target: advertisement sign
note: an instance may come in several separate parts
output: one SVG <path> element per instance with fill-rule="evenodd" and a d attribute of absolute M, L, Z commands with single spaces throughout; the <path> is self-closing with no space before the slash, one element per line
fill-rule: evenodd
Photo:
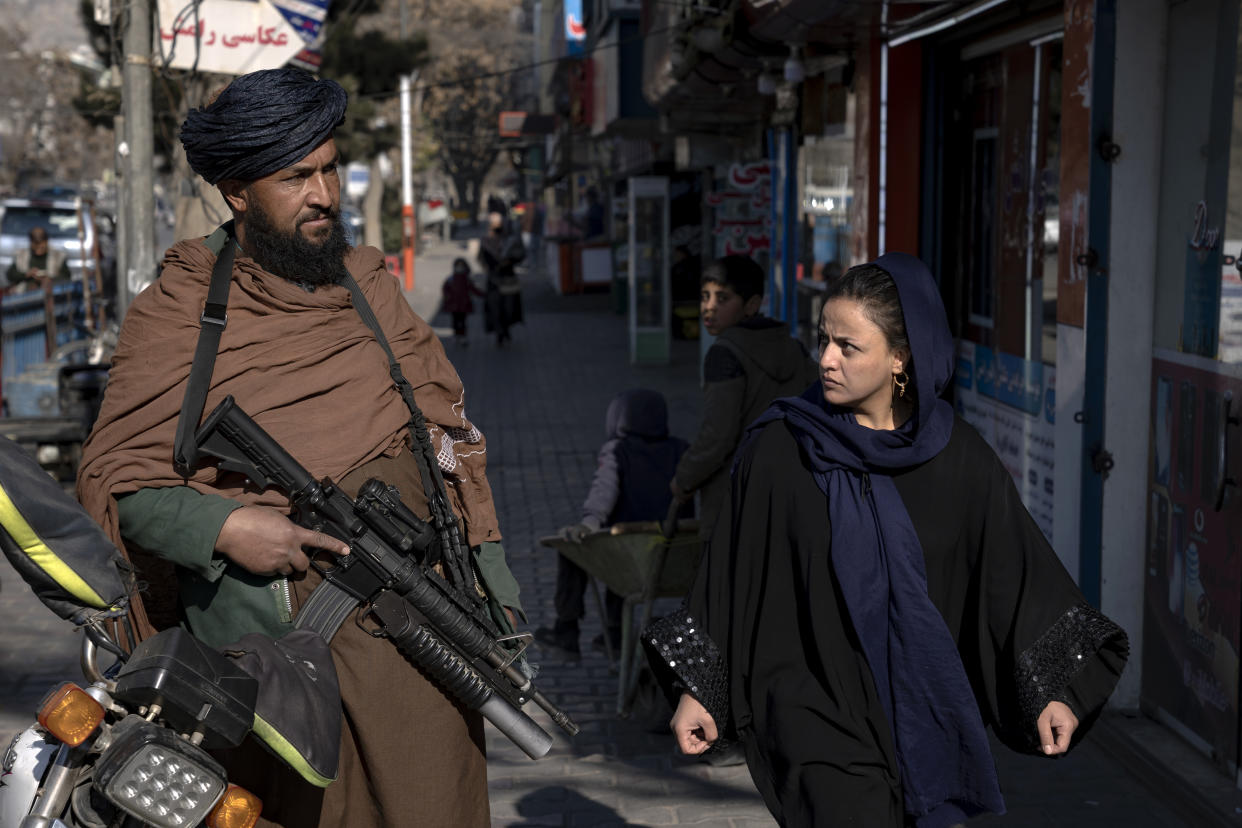
<path fill-rule="evenodd" d="M 735 254 L 749 256 L 764 264 L 771 246 L 771 167 L 767 161 L 748 164 L 736 163 L 729 166 L 722 182 L 717 180 L 715 190 L 705 196 L 705 203 L 712 212 L 712 230 L 715 257 Z"/>
<path fill-rule="evenodd" d="M 314 48 L 321 31 L 330 0 L 205 0 L 188 4 L 180 0 L 159 0 L 159 24 L 155 48 L 171 68 L 240 75 L 254 70 L 278 68 L 292 61 L 307 68 L 317 68 L 319 60 Z"/>
<path fill-rule="evenodd" d="M 956 385 L 955 400 L 959 415 L 977 429 L 994 450 L 1011 475 L 1027 509 L 1050 543 L 1053 536 L 1055 417 L 1055 367 L 1027 360 L 964 340 L 959 342 L 955 379 Z"/>
<path fill-rule="evenodd" d="M 1142 683 L 1144 702 L 1172 717 L 1227 763 L 1238 761 L 1238 659 L 1242 596 L 1242 490 L 1224 483 L 1227 477 L 1237 478 L 1242 434 L 1226 417 L 1236 417 L 1242 397 L 1242 376 L 1233 375 L 1236 370 L 1211 360 L 1159 349 L 1153 362 L 1147 553 L 1146 557 Z M 1222 490 L 1221 510 L 1215 507 Z"/>
<path fill-rule="evenodd" d="M 583 16 L 583 0 L 564 0 L 564 31 L 566 43 L 566 52 L 568 56 L 581 56 L 585 49 L 586 29 Z"/>

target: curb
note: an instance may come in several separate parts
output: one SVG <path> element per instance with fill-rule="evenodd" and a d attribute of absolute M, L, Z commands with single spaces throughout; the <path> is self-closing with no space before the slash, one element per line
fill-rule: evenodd
<path fill-rule="evenodd" d="M 1107 714 L 1095 724 L 1091 738 L 1127 771 L 1152 791 L 1159 791 L 1166 803 L 1190 824 L 1207 828 L 1237 828 L 1242 825 L 1242 794 L 1231 778 L 1200 752 L 1166 727 L 1142 714 Z"/>

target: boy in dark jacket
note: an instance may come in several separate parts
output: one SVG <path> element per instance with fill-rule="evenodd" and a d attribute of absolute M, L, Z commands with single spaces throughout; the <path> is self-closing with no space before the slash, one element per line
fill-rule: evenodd
<path fill-rule="evenodd" d="M 443 283 L 443 308 L 451 314 L 455 340 L 459 346 L 467 346 L 467 317 L 474 309 L 471 295 L 483 297 L 483 292 L 471 282 L 469 265 L 464 258 L 454 259 L 452 273 Z"/>
<path fill-rule="evenodd" d="M 561 531 L 565 537 L 577 538 L 615 523 L 634 521 L 664 520 L 673 499 L 668 487 L 678 462 L 687 446 L 685 441 L 668 434 L 667 402 L 661 393 L 647 389 L 633 389 L 617 395 L 608 406 L 605 428 L 607 438 L 597 454 L 597 468 L 582 508 L 582 522 Z M 584 597 L 588 576 L 581 568 L 559 554 L 555 604 L 557 617 L 553 627 L 539 627 L 535 633 L 536 640 L 575 655 L 579 653 L 579 621 L 584 615 Z M 606 630 L 614 649 L 620 645 L 623 598 L 608 590 L 606 598 Z"/>
<path fill-rule="evenodd" d="M 759 314 L 766 279 L 763 269 L 747 256 L 729 255 L 714 261 L 702 271 L 700 307 L 702 327 L 717 338 L 704 356 L 704 413 L 698 433 L 678 464 L 670 489 L 678 499 L 687 499 L 700 490 L 700 538 L 708 540 L 728 495 L 730 465 L 743 431 L 777 397 L 800 395 L 818 376 L 816 364 L 803 345 L 793 338 L 787 324 Z"/>

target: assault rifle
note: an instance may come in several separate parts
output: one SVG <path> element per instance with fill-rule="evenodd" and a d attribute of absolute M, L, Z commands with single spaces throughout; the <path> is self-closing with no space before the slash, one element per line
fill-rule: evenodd
<path fill-rule="evenodd" d="M 455 545 L 442 544 L 436 528 L 421 520 L 399 500 L 396 490 L 373 478 L 362 485 L 357 499 L 349 498 L 328 477 L 318 482 L 275 439 L 252 420 L 229 396 L 210 413 L 194 436 L 199 454 L 214 457 L 219 469 L 241 473 L 261 489 L 274 486 L 290 498 L 296 523 L 348 542 L 352 552 L 328 564 L 312 558 L 312 564 L 325 578 L 298 614 L 296 626 L 320 631 L 329 642 L 345 618 L 357 608 L 414 663 L 469 708 L 477 710 L 534 760 L 547 753 L 553 739 L 521 709 L 532 700 L 572 736 L 579 730 L 569 717 L 540 692 L 516 661 L 520 653 L 503 645 L 505 638 L 491 617 L 479 589 L 472 562 L 450 552 Z"/>

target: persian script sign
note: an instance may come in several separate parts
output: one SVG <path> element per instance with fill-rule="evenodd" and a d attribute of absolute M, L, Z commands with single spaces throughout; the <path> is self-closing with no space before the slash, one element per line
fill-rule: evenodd
<path fill-rule="evenodd" d="M 730 166 L 722 189 L 708 194 L 705 198 L 706 204 L 714 209 L 713 231 L 719 255 L 742 255 L 753 256 L 760 251 L 767 251 L 771 245 L 771 169 L 767 161 L 749 164 L 734 164 Z"/>
<path fill-rule="evenodd" d="M 155 38 L 155 50 L 171 67 L 237 75 L 257 70 L 278 68 L 292 61 L 307 68 L 314 68 L 319 63 L 314 49 L 322 28 L 330 0 L 207 0 L 189 4 L 175 0 L 159 0 L 160 26 Z"/>

